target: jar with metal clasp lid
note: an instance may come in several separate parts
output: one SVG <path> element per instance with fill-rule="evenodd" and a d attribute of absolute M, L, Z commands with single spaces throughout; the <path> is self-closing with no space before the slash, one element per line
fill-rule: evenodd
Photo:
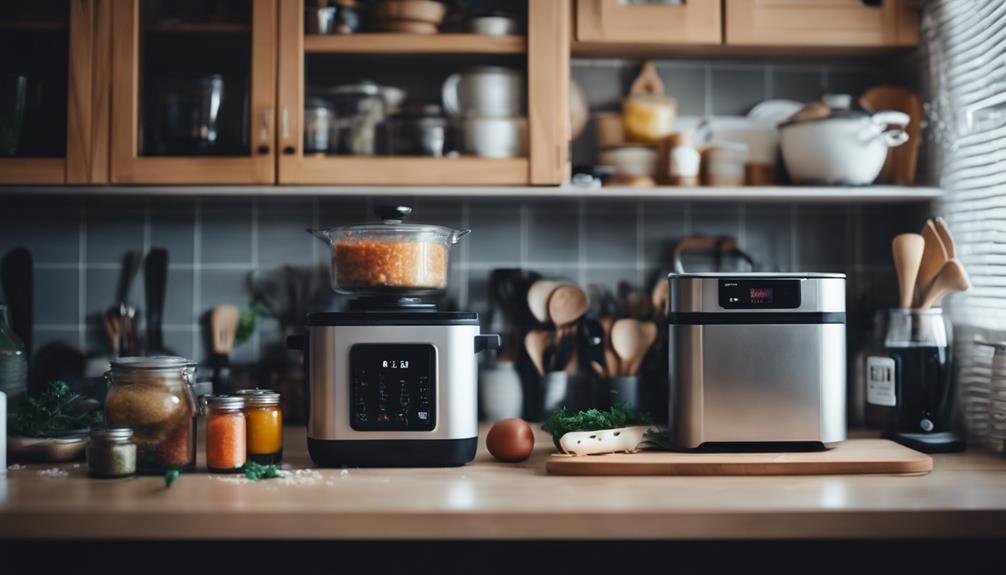
<path fill-rule="evenodd" d="M 141 473 L 162 473 L 171 469 L 191 470 L 195 467 L 196 405 L 190 389 L 194 382 L 196 364 L 184 357 L 124 357 L 113 360 L 106 376 L 108 392 L 105 404 L 105 416 L 108 427 L 130 427 L 133 431 L 133 440 L 137 448 L 137 471 Z"/>

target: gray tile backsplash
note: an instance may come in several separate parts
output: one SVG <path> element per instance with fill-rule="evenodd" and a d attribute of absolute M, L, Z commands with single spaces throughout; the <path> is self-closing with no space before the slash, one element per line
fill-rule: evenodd
<path fill-rule="evenodd" d="M 128 249 L 146 252 L 153 247 L 167 247 L 170 258 L 164 325 L 165 345 L 181 354 L 199 359 L 206 355 L 201 323 L 210 307 L 224 302 L 247 306 L 249 273 L 262 277 L 287 265 L 315 269 L 315 278 L 327 285 L 328 249 L 305 232 L 305 228 L 370 221 L 374 205 L 402 202 L 415 207 L 415 220 L 474 230 L 453 250 L 449 298 L 462 308 L 487 312 L 486 276 L 495 267 L 522 267 L 586 284 L 598 283 L 612 289 L 623 280 L 648 289 L 654 277 L 672 268 L 671 247 L 686 234 L 731 235 L 756 258 L 761 269 L 771 271 L 844 271 L 850 275 L 850 302 L 893 303 L 895 279 L 889 265 L 889 242 L 895 233 L 917 228 L 926 207 L 832 206 L 743 203 L 683 203 L 637 200 L 534 200 L 359 197 L 282 198 L 222 197 L 146 197 L 139 193 L 105 198 L 0 196 L 0 254 L 20 244 L 30 249 L 35 261 L 35 345 L 66 339 L 100 353 L 106 352 L 100 314 L 115 302 L 121 258 Z M 741 115 L 765 97 L 811 101 L 826 92 L 858 92 L 887 78 L 884 70 L 867 64 L 836 64 L 665 60 L 656 63 L 667 92 L 678 100 L 680 116 Z M 585 90 L 592 111 L 616 110 L 639 69 L 639 63 L 619 60 L 576 60 L 571 73 Z M 235 349 L 236 361 L 252 360 L 283 337 L 277 324 L 267 321 L 256 337 Z M 590 162 L 595 155 L 593 122 L 573 144 L 573 162 Z M 131 289 L 132 302 L 144 307 L 142 272 Z M 689 258 L 686 266 L 706 266 L 708 262 Z"/>
<path fill-rule="evenodd" d="M 733 235 L 766 271 L 841 271 L 850 274 L 849 301 L 881 305 L 893 303 L 895 278 L 889 264 L 889 242 L 895 233 L 916 228 L 925 207 L 766 204 L 752 203 L 680 203 L 640 200 L 572 200 L 428 199 L 413 200 L 418 221 L 474 229 L 452 252 L 449 298 L 459 307 L 486 313 L 486 276 L 494 267 L 523 267 L 586 284 L 599 283 L 612 290 L 622 280 L 649 289 L 654 277 L 671 269 L 671 247 L 687 234 Z M 139 231 L 132 231 L 119 246 L 107 241 L 100 261 L 91 261 L 77 245 L 91 245 L 91 237 L 122 212 L 111 204 L 91 197 L 59 217 L 59 230 L 43 222 L 53 198 L 10 199 L 17 209 L 0 210 L 0 254 L 18 245 L 27 245 L 34 254 L 36 347 L 53 340 L 69 340 L 101 354 L 106 351 L 99 314 L 115 302 L 121 257 L 126 250 L 167 246 L 171 254 L 164 324 L 166 346 L 180 353 L 200 359 L 205 356 L 201 322 L 210 308 L 220 303 L 248 304 L 248 274 L 266 275 L 288 265 L 305 268 L 327 263 L 328 249 L 303 231 L 312 224 L 325 226 L 367 220 L 367 208 L 384 201 L 374 198 L 251 198 L 221 202 L 217 199 L 144 199 L 139 204 Z M 282 338 L 277 326 L 270 321 L 255 338 L 235 349 L 235 361 L 251 361 Z M 142 272 L 131 290 L 132 301 L 142 310 L 144 303 Z M 709 261 L 689 257 L 685 262 L 687 269 L 708 269 Z M 16 226 L 18 220 L 39 222 L 34 226 Z M 185 256 L 191 250 L 198 258 Z"/>

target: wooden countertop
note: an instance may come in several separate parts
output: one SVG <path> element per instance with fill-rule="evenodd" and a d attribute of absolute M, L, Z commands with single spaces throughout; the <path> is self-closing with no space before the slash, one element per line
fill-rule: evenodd
<path fill-rule="evenodd" d="M 476 461 L 464 467 L 445 469 L 364 469 L 303 471 L 291 479 L 243 483 L 234 476 L 184 474 L 167 490 L 158 476 L 116 480 L 88 479 L 83 464 L 18 466 L 0 480 L 0 538 L 237 539 L 663 539 L 892 538 L 1006 536 L 1006 458 L 979 451 L 935 456 L 935 470 L 927 476 L 681 477 L 556 477 L 544 473 L 544 461 L 552 447 L 549 438 L 541 433 L 533 457 L 519 465 L 496 463 L 481 445 Z M 302 427 L 287 429 L 287 465 L 294 470 L 310 468 Z M 46 471 L 56 467 L 67 472 L 63 475 Z"/>

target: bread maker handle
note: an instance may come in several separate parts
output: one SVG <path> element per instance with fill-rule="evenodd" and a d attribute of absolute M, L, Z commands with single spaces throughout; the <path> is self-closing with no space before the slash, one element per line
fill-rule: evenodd
<path fill-rule="evenodd" d="M 302 335 L 288 335 L 286 341 L 286 345 L 288 350 L 298 350 L 303 351 L 305 348 L 305 337 Z"/>
<path fill-rule="evenodd" d="M 494 350 L 500 350 L 502 346 L 501 337 L 497 334 L 482 334 L 475 336 L 474 347 L 475 354 L 479 354 L 483 351 L 491 349 Z"/>

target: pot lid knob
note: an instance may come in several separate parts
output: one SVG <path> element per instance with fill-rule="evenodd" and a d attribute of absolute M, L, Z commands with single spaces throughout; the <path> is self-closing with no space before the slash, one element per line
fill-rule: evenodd
<path fill-rule="evenodd" d="M 375 214 L 381 219 L 385 221 L 396 222 L 401 222 L 405 219 L 410 216 L 412 212 L 412 208 L 407 206 L 380 206 L 375 209 Z"/>

